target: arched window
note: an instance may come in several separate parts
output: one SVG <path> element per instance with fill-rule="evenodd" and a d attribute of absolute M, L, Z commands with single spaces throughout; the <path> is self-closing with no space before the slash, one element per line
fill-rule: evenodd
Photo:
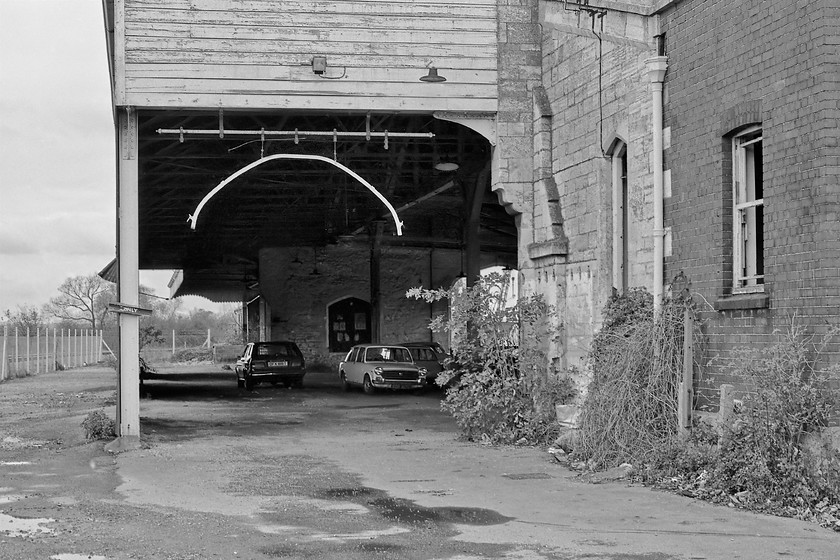
<path fill-rule="evenodd" d="M 628 287 L 629 252 L 628 247 L 629 240 L 628 221 L 628 185 L 627 146 L 622 140 L 616 140 L 611 152 L 612 172 L 613 212 L 613 287 L 623 293 Z"/>
<path fill-rule="evenodd" d="M 331 304 L 328 308 L 328 339 L 330 352 L 347 352 L 354 344 L 371 343 L 371 305 L 366 301 L 356 298 L 350 297 Z"/>

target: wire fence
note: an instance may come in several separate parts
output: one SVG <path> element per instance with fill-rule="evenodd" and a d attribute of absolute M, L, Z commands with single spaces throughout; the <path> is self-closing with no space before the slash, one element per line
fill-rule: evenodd
<path fill-rule="evenodd" d="M 10 329 L 4 325 L 0 346 L 2 354 L 2 363 L 0 363 L 0 381 L 12 378 L 84 366 L 102 361 L 103 353 L 103 334 L 102 330 L 84 329 L 37 328 L 32 332 L 29 328 L 22 332 L 17 329 Z"/>
<path fill-rule="evenodd" d="M 43 373 L 77 368 L 100 363 L 115 363 L 119 350 L 119 332 L 115 329 L 106 330 L 41 328 L 22 331 L 10 328 L 5 325 L 0 338 L 0 349 L 2 356 L 0 367 L 0 382 L 10 379 Z M 209 329 L 200 331 L 172 331 L 165 336 L 164 341 L 144 346 L 140 353 L 148 363 L 163 363 L 181 360 L 188 361 L 197 359 L 221 363 L 235 361 L 242 349 L 242 344 L 229 342 L 226 337 L 214 338 L 214 333 Z"/>

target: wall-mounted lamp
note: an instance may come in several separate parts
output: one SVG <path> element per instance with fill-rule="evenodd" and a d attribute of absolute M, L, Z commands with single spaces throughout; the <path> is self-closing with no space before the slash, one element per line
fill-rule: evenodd
<path fill-rule="evenodd" d="M 312 69 L 314 73 L 319 75 L 323 74 L 326 70 L 327 66 L 327 56 L 313 56 L 312 63 Z"/>
<path fill-rule="evenodd" d="M 438 71 L 436 67 L 429 67 L 427 74 L 419 78 L 423 82 L 437 83 L 446 81 L 446 78 L 438 74 Z"/>

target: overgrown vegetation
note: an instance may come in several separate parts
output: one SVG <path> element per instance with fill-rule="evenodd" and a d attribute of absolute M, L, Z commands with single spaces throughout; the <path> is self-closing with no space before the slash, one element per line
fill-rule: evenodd
<path fill-rule="evenodd" d="M 840 531 L 840 452 L 832 446 L 824 431 L 840 401 L 837 370 L 822 368 L 820 361 L 827 341 L 838 333 L 831 333 L 818 342 L 795 323 L 785 332 L 776 331 L 777 341 L 767 349 L 741 349 L 732 367 L 732 374 L 743 380 L 747 389 L 734 415 L 717 429 L 700 423 L 685 441 L 667 441 L 640 474 L 645 481 L 674 489 L 691 496 L 760 511 L 811 520 Z"/>
<path fill-rule="evenodd" d="M 686 299 L 670 299 L 664 302 L 655 322 L 652 295 L 644 289 L 632 289 L 624 294 L 615 294 L 608 300 L 603 313 L 603 327 L 594 337 L 588 359 L 588 368 L 591 378 L 579 420 L 579 432 L 574 454 L 577 459 L 586 461 L 591 469 L 609 468 L 626 462 L 637 463 L 665 441 L 672 439 L 678 432 L 677 403 L 678 387 L 683 365 L 684 312 L 691 307 Z"/>
<path fill-rule="evenodd" d="M 116 436 L 116 431 L 115 422 L 107 416 L 104 412 L 98 410 L 90 412 L 81 424 L 85 431 L 85 437 L 87 441 L 92 441 L 106 439 L 110 439 Z"/>
<path fill-rule="evenodd" d="M 604 328 L 594 339 L 589 362 L 593 377 L 581 415 L 579 440 L 573 456 L 589 468 L 598 469 L 631 462 L 640 481 L 701 499 L 774 514 L 804 518 L 840 531 L 840 453 L 822 433 L 840 403 L 837 369 L 827 369 L 820 362 L 828 342 L 839 333 L 833 332 L 818 340 L 794 322 L 786 332 L 776 332 L 776 342 L 769 347 L 739 349 L 728 374 L 740 380 L 745 390 L 734 413 L 715 426 L 698 421 L 686 437 L 680 437 L 676 425 L 676 391 L 682 365 L 682 315 L 689 301 L 666 301 L 659 321 L 653 321 L 651 298 L 643 289 L 611 298 L 604 312 Z"/>
<path fill-rule="evenodd" d="M 408 291 L 407 297 L 432 301 L 450 299 L 450 317 L 436 317 L 430 325 L 433 331 L 455 333 L 451 356 L 436 382 L 447 389 L 441 408 L 453 416 L 467 439 L 487 443 L 548 443 L 557 435 L 554 404 L 569 402 L 575 393 L 573 382 L 558 372 L 547 372 L 546 355 L 538 348 L 519 346 L 520 335 L 533 336 L 539 333 L 545 340 L 549 334 L 548 318 L 549 308 L 540 296 L 521 297 L 515 304 L 507 299 L 508 278 L 498 273 L 482 277 L 473 287 L 431 290 L 415 288 Z"/>

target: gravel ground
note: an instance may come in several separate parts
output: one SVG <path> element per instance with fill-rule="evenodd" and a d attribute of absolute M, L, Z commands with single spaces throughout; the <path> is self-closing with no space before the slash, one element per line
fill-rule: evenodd
<path fill-rule="evenodd" d="M 142 559 L 387 559 L 646 560 L 727 559 L 762 560 L 779 557 L 813 560 L 838 560 L 840 536 L 811 524 L 729 509 L 618 482 L 585 484 L 544 450 L 521 447 L 492 448 L 458 440 L 454 420 L 440 412 L 440 395 L 342 393 L 332 372 L 309 373 L 303 390 L 260 385 L 252 392 L 237 388 L 233 373 L 211 365 L 158 367 L 160 375 L 146 383 L 141 406 L 141 447 L 115 455 L 105 451 L 105 441 L 87 442 L 81 423 L 92 410 L 114 416 L 116 375 L 112 369 L 92 367 L 13 380 L 0 384 L 0 559 L 101 560 Z"/>

